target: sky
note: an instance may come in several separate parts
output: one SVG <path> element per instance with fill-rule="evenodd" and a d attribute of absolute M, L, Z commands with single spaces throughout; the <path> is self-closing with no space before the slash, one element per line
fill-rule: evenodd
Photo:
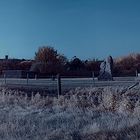
<path fill-rule="evenodd" d="M 110 55 L 113 57 L 117 57 L 127 55 L 130 53 L 140 53 L 140 0 L 0 0 L 0 59 L 7 55 L 11 58 L 18 58 L 33 59 L 35 54 L 39 47 L 46 46 L 51 46 L 55 48 L 59 53 L 63 54 L 69 58 L 69 59 L 75 56 L 79 57 L 81 59 L 90 59 L 94 58 L 103 59 Z"/>

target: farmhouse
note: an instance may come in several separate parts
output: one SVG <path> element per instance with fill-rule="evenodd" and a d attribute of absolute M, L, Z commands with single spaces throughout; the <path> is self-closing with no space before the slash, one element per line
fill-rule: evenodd
<path fill-rule="evenodd" d="M 28 72 L 32 64 L 32 60 L 18 59 L 16 59 L 12 58 L 14 59 L 9 59 L 7 54 L 6 56 L 5 54 L 5 58 L 4 59 L 0 59 L 0 76 L 3 77 L 4 75 L 4 73 L 7 77 L 12 78 L 24 78 L 27 74 L 27 70 Z"/>

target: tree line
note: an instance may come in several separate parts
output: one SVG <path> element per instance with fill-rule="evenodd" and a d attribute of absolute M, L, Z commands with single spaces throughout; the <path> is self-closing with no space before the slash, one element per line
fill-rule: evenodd
<path fill-rule="evenodd" d="M 9 70 L 23 70 L 37 73 L 41 75 L 55 75 L 59 73 L 60 74 L 64 76 L 92 76 L 93 71 L 94 73 L 94 75 L 97 76 L 99 75 L 100 65 L 103 60 L 94 59 L 82 60 L 79 58 L 75 56 L 71 59 L 70 60 L 65 56 L 62 54 L 58 53 L 58 51 L 54 48 L 50 46 L 45 46 L 37 48 L 39 49 L 35 53 L 35 55 L 34 60 L 16 59 L 1 61 L 0 62 L 0 68 L 1 74 L 3 70 L 11 69 Z M 134 76 L 136 72 L 136 69 L 139 73 L 140 71 L 140 55 L 139 53 L 137 54 L 131 54 L 127 56 L 120 58 L 114 58 L 113 75 L 114 76 Z"/>
<path fill-rule="evenodd" d="M 41 46 L 35 54 L 35 60 L 30 69 L 30 71 L 31 71 L 44 74 L 52 75 L 52 74 L 56 75 L 58 73 L 65 76 L 91 76 L 91 72 L 94 71 L 99 72 L 100 62 L 94 59 L 95 60 L 80 60 L 82 59 L 78 58 L 75 56 L 70 60 L 68 60 L 68 58 L 62 54 L 58 53 L 59 52 L 52 47 L 46 46 L 42 47 Z"/>

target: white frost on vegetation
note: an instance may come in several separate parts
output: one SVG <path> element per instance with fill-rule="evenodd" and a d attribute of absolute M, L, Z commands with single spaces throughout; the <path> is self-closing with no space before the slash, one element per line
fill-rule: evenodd
<path fill-rule="evenodd" d="M 140 92 L 139 88 L 127 92 L 121 95 L 123 88 L 115 88 L 108 87 L 104 88 L 80 88 L 72 90 L 59 98 L 60 99 L 49 97 L 43 98 L 38 94 L 30 99 L 26 96 L 16 96 L 21 91 L 16 91 L 5 89 L 0 89 L 0 140 L 17 140 L 15 139 L 22 140 L 56 140 L 54 139 L 63 140 L 73 140 L 73 137 L 80 137 L 84 139 L 84 135 L 94 135 L 94 134 L 106 131 L 112 131 L 117 132 L 122 130 L 126 128 L 132 127 L 140 123 L 139 116 L 140 118 L 140 109 L 139 96 Z M 137 101 L 133 101 L 133 97 L 138 97 Z"/>

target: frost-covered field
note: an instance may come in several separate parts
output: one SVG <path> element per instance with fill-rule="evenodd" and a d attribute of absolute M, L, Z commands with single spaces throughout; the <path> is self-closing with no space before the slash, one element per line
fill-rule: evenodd
<path fill-rule="evenodd" d="M 123 92 L 124 88 L 115 88 L 108 87 L 104 88 L 77 88 L 66 93 L 65 96 L 60 96 L 60 99 L 49 97 L 44 98 L 37 94 L 29 99 L 29 98 L 25 96 L 19 96 L 20 91 L 16 91 L 3 88 L 0 89 L 0 140 L 103 140 L 107 139 L 114 140 L 131 140 L 140 139 L 140 99 L 139 101 L 140 93 L 140 88 L 138 87 L 125 93 Z"/>

